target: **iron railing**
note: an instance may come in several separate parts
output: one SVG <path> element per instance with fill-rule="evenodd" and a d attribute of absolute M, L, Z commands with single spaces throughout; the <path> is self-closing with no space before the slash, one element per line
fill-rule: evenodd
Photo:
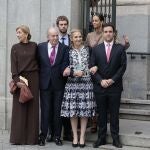
<path fill-rule="evenodd" d="M 144 52 L 127 52 L 128 56 L 129 54 L 131 59 L 135 59 L 137 57 L 135 56 L 140 56 L 142 58 L 140 59 L 145 59 L 147 57 L 145 56 L 150 56 L 150 53 Z"/>

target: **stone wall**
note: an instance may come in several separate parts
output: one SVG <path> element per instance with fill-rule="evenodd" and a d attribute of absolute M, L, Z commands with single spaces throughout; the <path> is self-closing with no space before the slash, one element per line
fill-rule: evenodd
<path fill-rule="evenodd" d="M 127 34 L 129 37 L 131 46 L 130 47 L 127 51 L 132 52 L 145 52 L 150 53 L 150 41 L 149 36 L 150 36 L 149 32 L 150 28 L 149 24 L 150 22 L 150 0 L 139 0 L 141 1 L 135 0 L 118 0 L 117 7 L 117 27 L 120 37 L 122 36 L 120 35 Z M 141 56 L 136 56 L 136 59 L 131 59 L 130 55 L 128 55 L 128 65 L 126 73 L 124 77 L 124 89 L 123 97 L 127 98 L 140 99 L 146 99 L 150 96 L 148 95 L 149 91 L 149 80 L 150 82 L 149 75 L 149 60 L 150 56 L 147 56 L 146 59 L 141 59 Z"/>

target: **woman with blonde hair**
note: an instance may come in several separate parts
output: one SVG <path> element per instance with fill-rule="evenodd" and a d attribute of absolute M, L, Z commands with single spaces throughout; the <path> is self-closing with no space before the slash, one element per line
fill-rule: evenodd
<path fill-rule="evenodd" d="M 19 43 L 13 45 L 11 49 L 11 68 L 12 78 L 17 86 L 17 88 L 14 94 L 13 95 L 12 117 L 11 126 L 10 143 L 12 144 L 21 145 L 21 144 L 26 145 L 26 144 L 31 145 L 38 144 L 39 124 L 39 77 L 38 73 L 37 52 L 37 44 L 34 42 L 30 42 L 31 36 L 29 27 L 25 26 L 26 25 L 22 25 L 16 28 L 16 35 L 19 41 Z M 19 102 L 20 88 L 21 88 L 27 84 L 33 96 L 33 99 L 25 103 L 23 103 Z M 20 83 L 21 79 L 24 79 L 25 83 Z"/>
<path fill-rule="evenodd" d="M 93 97 L 93 85 L 91 79 L 89 68 L 89 49 L 83 45 L 82 35 L 80 30 L 76 29 L 75 29 L 71 31 L 71 36 L 70 34 L 72 45 L 72 46 L 69 52 L 69 56 L 70 64 L 68 70 L 69 71 L 65 74 L 69 75 L 65 88 L 64 97 L 62 103 L 61 116 L 66 117 L 70 117 L 73 134 L 73 139 L 72 146 L 75 147 L 80 146 L 81 148 L 85 147 L 85 134 L 88 118 L 91 117 L 95 116 L 95 101 Z M 78 122 L 78 118 L 80 118 L 80 132 L 79 145 L 78 142 L 78 136 L 77 132 Z"/>

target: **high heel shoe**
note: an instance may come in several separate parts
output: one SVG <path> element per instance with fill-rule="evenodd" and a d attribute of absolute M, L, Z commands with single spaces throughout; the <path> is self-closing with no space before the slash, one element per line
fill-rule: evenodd
<path fill-rule="evenodd" d="M 79 146 L 80 148 L 84 148 L 86 146 L 85 143 L 83 144 L 79 144 Z"/>
<path fill-rule="evenodd" d="M 73 148 L 78 147 L 78 143 L 76 144 L 72 143 L 72 147 L 75 147 Z"/>

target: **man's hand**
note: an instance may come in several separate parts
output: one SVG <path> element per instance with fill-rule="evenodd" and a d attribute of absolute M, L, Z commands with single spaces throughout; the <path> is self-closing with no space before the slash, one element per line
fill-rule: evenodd
<path fill-rule="evenodd" d="M 82 77 L 84 73 L 83 71 L 76 71 L 75 73 L 74 71 L 74 76 L 77 77 Z"/>
<path fill-rule="evenodd" d="M 106 80 L 106 81 L 108 85 L 109 86 L 110 86 L 115 82 L 111 79 L 110 79 Z"/>
<path fill-rule="evenodd" d="M 123 35 L 123 37 L 125 45 L 129 43 L 129 39 L 127 35 Z"/>
<path fill-rule="evenodd" d="M 90 73 L 94 74 L 93 75 L 97 72 L 98 68 L 97 66 L 93 66 L 95 67 L 90 68 Z"/>
<path fill-rule="evenodd" d="M 107 88 L 109 85 L 107 82 L 107 80 L 102 80 L 100 83 L 103 88 Z"/>
<path fill-rule="evenodd" d="M 71 70 L 70 69 L 69 67 L 66 67 L 63 73 L 63 77 L 64 75 L 65 77 L 70 75 Z"/>

